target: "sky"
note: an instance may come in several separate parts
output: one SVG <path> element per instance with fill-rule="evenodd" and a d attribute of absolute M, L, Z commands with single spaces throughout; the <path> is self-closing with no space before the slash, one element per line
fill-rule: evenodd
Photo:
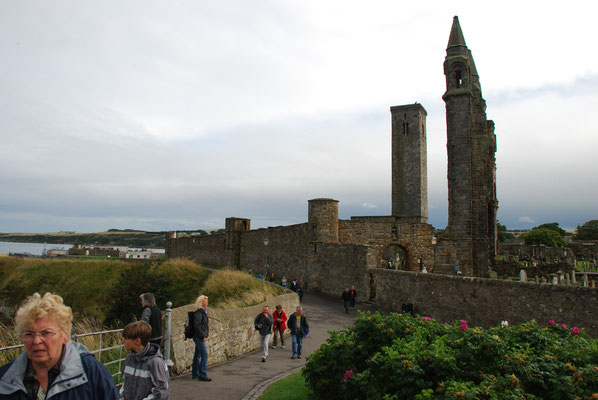
<path fill-rule="evenodd" d="M 453 18 L 457 14 L 467 44 L 474 57 L 487 107 L 487 117 L 496 123 L 498 220 L 510 229 L 527 229 L 551 221 L 568 230 L 598 217 L 598 113 L 597 2 L 570 0 L 564 8 L 562 1 L 427 1 L 423 2 L 330 0 L 192 0 L 169 1 L 1 0 L 0 11 L 0 232 L 101 232 L 112 228 L 157 231 L 224 228 L 225 217 L 251 218 L 251 229 L 307 222 L 307 200 L 324 197 L 339 200 L 339 217 L 389 215 L 391 208 L 390 106 L 419 102 L 427 109 L 428 197 L 429 223 L 440 230 L 447 225 L 448 202 L 443 63 Z"/>

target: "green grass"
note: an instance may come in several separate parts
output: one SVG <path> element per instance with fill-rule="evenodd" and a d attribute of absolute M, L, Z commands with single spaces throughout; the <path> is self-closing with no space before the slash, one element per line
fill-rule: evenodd
<path fill-rule="evenodd" d="M 301 372 L 299 371 L 288 376 L 272 384 L 259 399 L 262 400 L 277 400 L 281 399 L 290 400 L 307 400 L 309 391 Z"/>

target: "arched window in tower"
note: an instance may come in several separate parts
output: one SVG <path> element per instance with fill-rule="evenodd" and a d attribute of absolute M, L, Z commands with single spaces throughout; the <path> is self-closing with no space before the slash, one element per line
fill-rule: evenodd
<path fill-rule="evenodd" d="M 453 83 L 455 88 L 459 88 L 463 86 L 464 84 L 464 77 L 465 79 L 463 65 L 459 64 L 457 64 L 453 66 Z"/>
<path fill-rule="evenodd" d="M 409 129 L 409 125 L 408 123 L 406 114 L 404 114 L 403 128 L 403 132 L 404 134 L 408 134 Z"/>

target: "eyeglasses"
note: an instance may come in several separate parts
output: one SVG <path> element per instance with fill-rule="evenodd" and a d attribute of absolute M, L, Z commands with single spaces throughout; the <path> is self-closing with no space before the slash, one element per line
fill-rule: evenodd
<path fill-rule="evenodd" d="M 38 334 L 42 341 L 45 341 L 53 338 L 56 334 L 57 333 L 51 330 L 43 330 L 38 332 L 32 331 L 24 331 L 21 335 L 23 342 L 32 342 Z"/>

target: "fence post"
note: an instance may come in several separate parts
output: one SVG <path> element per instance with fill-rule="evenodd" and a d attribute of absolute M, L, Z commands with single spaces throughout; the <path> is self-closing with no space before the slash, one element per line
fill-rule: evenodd
<path fill-rule="evenodd" d="M 164 356 L 166 365 L 168 368 L 169 372 L 172 372 L 172 368 L 174 364 L 170 358 L 171 354 L 171 318 L 172 310 L 171 308 L 173 304 L 170 301 L 166 303 L 166 327 L 164 348 L 165 352 Z"/>

